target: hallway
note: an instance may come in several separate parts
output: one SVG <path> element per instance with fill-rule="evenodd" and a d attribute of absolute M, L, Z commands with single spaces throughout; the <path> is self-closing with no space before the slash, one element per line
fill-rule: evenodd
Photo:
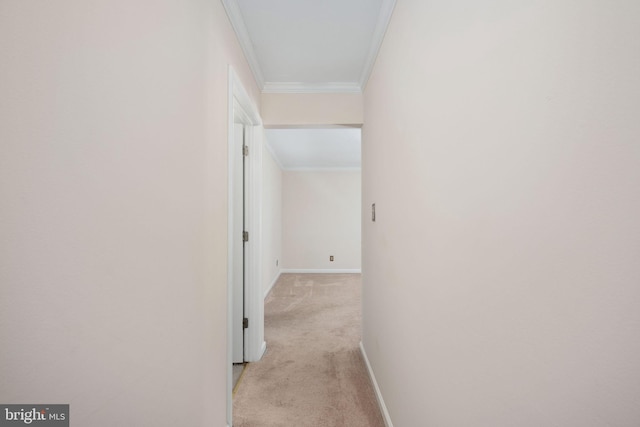
<path fill-rule="evenodd" d="M 0 419 L 5 405 L 36 405 L 39 401 L 69 405 L 72 426 L 209 427 L 331 425 L 376 425 L 378 404 L 386 426 L 491 427 L 639 427 L 640 419 L 640 0 L 433 1 L 357 0 L 324 1 L 192 0 L 71 0 L 45 1 L 1 0 L 0 5 L 0 299 Z M 361 132 L 359 188 L 360 236 L 347 237 L 360 253 L 352 259 L 326 230 L 345 236 L 339 227 L 326 225 L 348 210 L 309 203 L 310 189 L 327 196 L 351 187 L 307 169 L 285 171 L 273 158 L 268 141 L 274 134 L 313 129 Z M 232 424 L 232 328 L 244 330 L 245 317 L 231 321 L 234 270 L 229 246 L 239 247 L 248 239 L 246 355 L 250 365 L 235 396 L 237 423 Z M 236 118 L 245 125 L 254 206 L 242 234 L 233 232 L 234 134 Z M 267 299 L 266 337 L 263 299 L 279 273 L 315 273 L 335 270 L 330 280 L 287 275 Z M 346 292 L 351 279 L 362 282 L 362 322 L 358 296 Z M 312 245 L 308 234 L 286 235 L 293 228 L 312 232 L 325 247 Z M 374 379 L 375 401 L 368 384 L 367 371 Z M 359 310 L 351 322 L 346 307 Z M 359 342 L 368 368 L 362 366 Z"/>
<path fill-rule="evenodd" d="M 234 426 L 243 427 L 302 426 L 316 427 L 320 426 L 379 427 L 385 426 L 359 348 L 361 324 L 361 276 L 357 274 L 282 274 L 265 302 L 265 335 L 268 345 L 267 352 L 260 362 L 248 364 L 237 388 L 234 398 Z"/>

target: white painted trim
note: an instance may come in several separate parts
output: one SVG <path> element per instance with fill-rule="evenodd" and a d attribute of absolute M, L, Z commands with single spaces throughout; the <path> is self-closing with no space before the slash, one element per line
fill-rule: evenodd
<path fill-rule="evenodd" d="M 281 268 L 277 273 L 275 277 L 271 283 L 268 288 L 264 293 L 264 298 L 266 299 L 269 294 L 279 279 L 282 273 L 282 272 Z"/>
<path fill-rule="evenodd" d="M 249 149 L 248 163 L 249 183 L 249 214 L 247 231 L 249 231 L 248 252 L 249 263 L 247 271 L 248 286 L 245 285 L 245 311 L 249 320 L 249 326 L 246 330 L 245 336 L 246 362 L 258 362 L 262 356 L 262 346 L 264 342 L 264 300 L 262 292 L 262 273 L 261 269 L 262 263 L 262 252 L 261 248 L 262 230 L 262 152 L 260 148 L 264 132 L 262 126 L 253 126 L 246 129 L 245 133 L 248 137 L 245 142 Z"/>
<path fill-rule="evenodd" d="M 356 82 L 342 82 L 312 83 L 290 82 L 266 82 L 263 87 L 262 92 L 265 93 L 354 93 L 358 94 L 362 93 L 360 84 Z"/>
<path fill-rule="evenodd" d="M 371 39 L 371 43 L 359 83 L 359 87 L 363 93 L 365 89 L 372 71 L 379 51 L 383 42 L 385 34 L 392 16 L 396 1 L 397 0 L 383 0 L 375 29 Z"/>
<path fill-rule="evenodd" d="M 263 357 L 266 352 L 267 346 L 267 345 L 266 341 L 263 341 L 260 351 L 260 360 Z"/>
<path fill-rule="evenodd" d="M 247 316 L 252 319 L 251 326 L 245 336 L 246 351 L 249 361 L 259 360 L 262 354 L 264 343 L 264 307 L 262 295 L 260 253 L 260 218 L 261 190 L 260 181 L 261 173 L 260 150 L 255 150 L 258 155 L 253 159 L 249 161 L 249 189 L 250 211 L 249 226 L 253 236 L 249 242 L 247 275 L 249 284 L 245 293 Z M 260 141 L 255 137 L 263 132 L 261 119 L 256 108 L 233 68 L 229 65 L 228 74 L 228 235 L 228 246 L 227 251 L 229 255 L 233 253 L 233 226 L 233 181 L 234 163 L 233 158 L 234 136 L 234 124 L 236 119 L 241 120 L 247 127 L 248 133 L 247 143 L 253 147 L 258 146 Z M 232 426 L 232 396 L 233 326 L 232 322 L 233 290 L 233 256 L 228 256 L 227 269 L 227 403 L 227 424 Z"/>
<path fill-rule="evenodd" d="M 240 10 L 236 0 L 221 0 L 239 42 L 259 88 L 264 88 L 264 80 L 262 71 L 253 48 L 253 44 Z"/>
<path fill-rule="evenodd" d="M 306 273 L 323 274 L 337 274 L 352 273 L 357 274 L 361 273 L 361 269 L 282 269 L 281 272 L 284 273 L 295 273 L 302 274 Z"/>
<path fill-rule="evenodd" d="M 360 342 L 360 348 L 363 359 L 364 359 L 368 374 L 374 388 L 374 390 L 386 427 L 394 427 L 389 413 L 383 398 L 379 387 L 362 342 Z"/>
<path fill-rule="evenodd" d="M 226 413 L 228 426 L 232 426 L 232 395 L 233 381 L 232 376 L 233 354 L 233 329 L 231 320 L 233 311 L 233 258 L 231 255 L 233 252 L 233 190 L 232 172 L 234 163 L 232 153 L 233 153 L 234 139 L 233 131 L 234 125 L 234 73 L 230 66 L 229 71 L 228 100 L 228 174 L 228 221 L 227 278 L 227 358 L 226 362 L 227 366 L 227 409 Z"/>
<path fill-rule="evenodd" d="M 257 126 L 262 125 L 262 120 L 255 105 L 232 66 L 229 66 L 229 91 L 230 89 L 229 98 L 230 114 L 233 115 L 233 102 L 234 98 L 237 100 L 241 108 L 240 114 L 249 121 L 251 125 Z M 233 116 L 231 118 L 231 123 L 233 123 Z"/>

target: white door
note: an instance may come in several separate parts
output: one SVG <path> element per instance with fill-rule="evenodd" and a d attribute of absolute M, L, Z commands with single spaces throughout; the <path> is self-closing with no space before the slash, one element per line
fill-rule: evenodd
<path fill-rule="evenodd" d="M 244 246 L 243 242 L 244 220 L 244 157 L 243 153 L 244 139 L 244 128 L 242 124 L 234 123 L 233 184 L 233 248 L 231 256 L 233 257 L 233 293 L 232 316 L 233 350 L 233 363 L 244 363 L 244 329 L 243 325 L 244 313 Z"/>

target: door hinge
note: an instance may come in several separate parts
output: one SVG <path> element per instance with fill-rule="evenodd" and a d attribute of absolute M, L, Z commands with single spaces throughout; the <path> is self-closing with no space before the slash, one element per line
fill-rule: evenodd
<path fill-rule="evenodd" d="M 243 154 L 244 156 L 248 156 L 249 154 L 249 150 L 247 145 L 243 145 Z"/>
<path fill-rule="evenodd" d="M 243 242 L 248 242 L 249 240 L 249 235 L 248 231 L 243 231 Z"/>
<path fill-rule="evenodd" d="M 243 318 L 243 328 L 246 329 L 249 327 L 249 322 L 248 318 Z"/>

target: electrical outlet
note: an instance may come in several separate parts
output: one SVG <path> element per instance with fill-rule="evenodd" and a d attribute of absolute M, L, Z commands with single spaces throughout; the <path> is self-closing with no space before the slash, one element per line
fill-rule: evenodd
<path fill-rule="evenodd" d="M 332 254 L 329 258 L 329 259 L 332 263 L 334 261 L 334 257 Z"/>

